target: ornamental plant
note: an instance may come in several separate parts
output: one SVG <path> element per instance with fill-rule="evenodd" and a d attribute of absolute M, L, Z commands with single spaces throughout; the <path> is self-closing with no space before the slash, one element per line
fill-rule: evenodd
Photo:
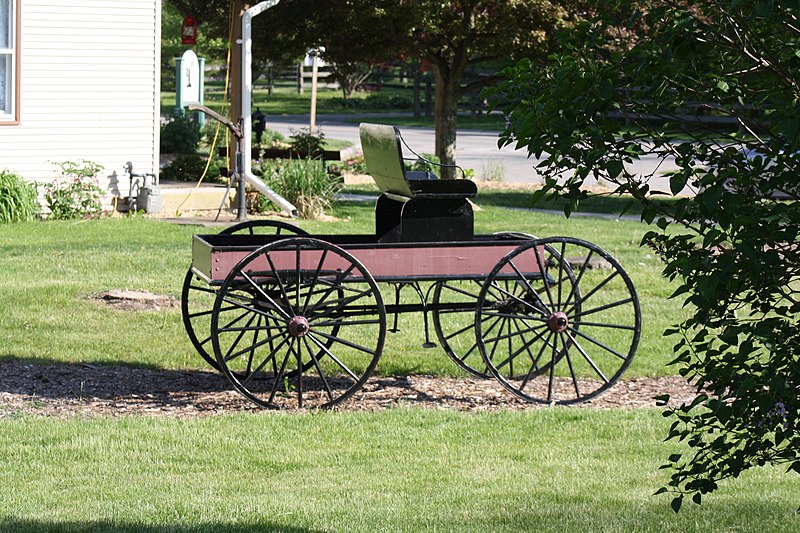
<path fill-rule="evenodd" d="M 665 464 L 671 479 L 657 492 L 670 494 L 672 507 L 677 512 L 688 495 L 697 505 L 724 480 L 737 478 L 744 470 L 765 465 L 782 465 L 791 472 L 800 473 L 800 245 L 800 60 L 800 6 L 796 2 L 751 0 L 674 2 L 662 0 L 600 0 L 595 7 L 600 16 L 562 37 L 569 52 L 552 56 L 546 67 L 523 62 L 505 72 L 508 78 L 488 95 L 509 119 L 500 144 L 513 145 L 535 157 L 546 185 L 535 197 L 559 197 L 567 200 L 567 214 L 592 193 L 590 186 L 598 178 L 610 184 L 612 195 L 621 195 L 642 206 L 642 219 L 652 226 L 641 242 L 653 248 L 664 261 L 663 275 L 676 282 L 673 297 L 682 299 L 691 316 L 665 332 L 675 340 L 673 366 L 697 388 L 695 399 L 677 406 L 666 395 L 658 399 L 671 423 L 666 439 L 682 443 Z M 656 171 L 637 172 L 633 163 L 645 157 L 658 163 Z M 656 188 L 654 179 L 664 166 L 673 166 L 665 186 Z M 712 129 L 712 125 L 733 125 L 733 129 Z"/>
<path fill-rule="evenodd" d="M 45 187 L 45 199 L 50 212 L 49 219 L 61 220 L 97 216 L 103 212 L 102 199 L 105 192 L 99 185 L 97 176 L 104 168 L 96 163 L 82 159 L 78 162 L 69 161 L 56 163 L 60 170 L 59 174 L 56 179 Z"/>
<path fill-rule="evenodd" d="M 26 221 L 35 218 L 39 211 L 39 206 L 37 196 L 37 192 L 35 186 L 24 181 L 21 177 L 14 173 L 3 169 L 0 173 L 0 223 L 10 223 Z"/>

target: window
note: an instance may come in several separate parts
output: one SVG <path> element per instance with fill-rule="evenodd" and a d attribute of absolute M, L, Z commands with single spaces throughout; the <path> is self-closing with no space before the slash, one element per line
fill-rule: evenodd
<path fill-rule="evenodd" d="M 17 37 L 17 19 L 16 6 L 17 0 L 0 0 L 0 122 L 7 122 L 16 120 L 17 53 L 18 42 Z"/>

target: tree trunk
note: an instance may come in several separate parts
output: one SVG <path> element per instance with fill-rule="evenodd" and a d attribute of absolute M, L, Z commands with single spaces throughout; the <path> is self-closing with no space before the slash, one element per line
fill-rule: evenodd
<path fill-rule="evenodd" d="M 457 107 L 460 94 L 460 77 L 453 75 L 448 69 L 434 68 L 436 81 L 435 104 L 435 113 L 434 111 L 436 129 L 435 136 L 435 153 L 443 165 L 456 165 L 456 143 Z M 442 179 L 454 179 L 456 175 L 456 169 L 444 166 L 440 170 Z"/>

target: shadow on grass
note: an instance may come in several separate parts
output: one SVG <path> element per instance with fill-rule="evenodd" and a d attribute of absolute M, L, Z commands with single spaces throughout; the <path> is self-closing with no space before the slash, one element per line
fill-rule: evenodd
<path fill-rule="evenodd" d="M 290 526 L 268 522 L 264 522 L 249 524 L 199 523 L 191 525 L 170 525 L 158 526 L 141 523 L 123 523 L 107 521 L 63 522 L 53 522 L 8 518 L 2 518 L 0 522 L 0 531 L 29 532 L 39 532 L 56 533 L 98 531 L 118 533 L 163 533 L 167 532 L 178 533 L 204 531 L 211 531 L 220 533 L 229 532 L 253 533 L 261 532 L 313 533 L 321 530 Z"/>

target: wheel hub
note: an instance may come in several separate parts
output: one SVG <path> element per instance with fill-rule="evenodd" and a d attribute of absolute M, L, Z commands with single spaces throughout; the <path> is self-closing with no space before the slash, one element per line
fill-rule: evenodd
<path fill-rule="evenodd" d="M 305 317 L 299 316 L 294 316 L 288 323 L 288 329 L 291 336 L 296 337 L 302 337 L 308 334 L 310 330 L 310 326 L 308 321 Z"/>
<path fill-rule="evenodd" d="M 556 332 L 564 332 L 568 327 L 569 323 L 567 315 L 564 313 L 559 311 L 551 314 L 548 320 L 548 325 L 551 331 Z"/>

